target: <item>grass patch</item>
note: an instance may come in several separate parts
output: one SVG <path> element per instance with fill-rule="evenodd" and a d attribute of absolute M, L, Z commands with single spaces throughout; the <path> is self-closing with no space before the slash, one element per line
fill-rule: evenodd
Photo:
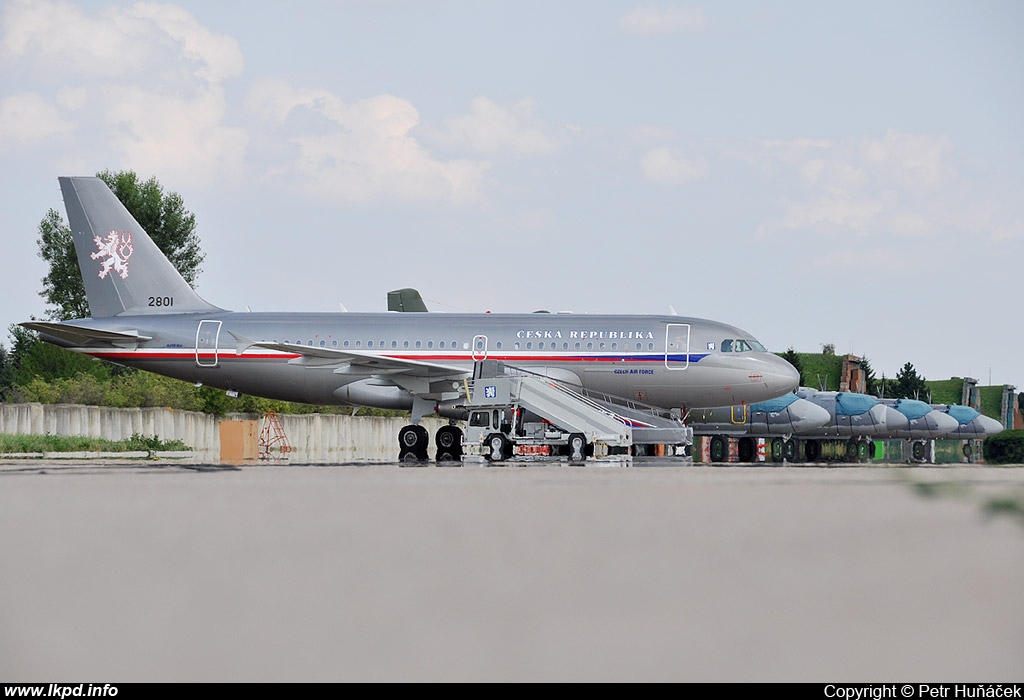
<path fill-rule="evenodd" d="M 0 434 L 0 454 L 55 452 L 123 452 L 146 451 L 188 451 L 192 449 L 179 440 L 164 441 L 155 436 L 145 436 L 136 434 L 125 440 L 117 441 L 81 436 L 51 435 Z"/>

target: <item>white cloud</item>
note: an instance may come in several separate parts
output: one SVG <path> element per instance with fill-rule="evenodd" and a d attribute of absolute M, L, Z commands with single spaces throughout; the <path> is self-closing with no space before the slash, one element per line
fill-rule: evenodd
<path fill-rule="evenodd" d="M 240 129 L 224 125 L 227 109 L 222 82 L 241 73 L 244 59 L 235 39 L 212 33 L 181 7 L 145 1 L 124 7 L 112 5 L 92 14 L 65 0 L 12 0 L 4 5 L 0 59 L 20 76 L 27 74 L 38 88 L 34 97 L 14 96 L 4 99 L 9 108 L 31 106 L 34 118 L 19 117 L 19 123 L 4 131 L 26 138 L 29 133 L 58 134 L 74 130 L 81 134 L 82 150 L 107 151 L 96 157 L 107 167 L 119 167 L 167 177 L 187 177 L 203 183 L 237 172 L 243 162 L 249 137 Z M 110 162 L 109 150 L 117 156 L 118 162 Z"/>
<path fill-rule="evenodd" d="M 212 83 L 217 83 L 240 74 L 244 67 L 244 61 L 237 41 L 230 37 L 215 34 L 198 23 L 191 14 L 179 7 L 152 2 L 139 2 L 127 12 L 127 16 L 148 20 L 179 44 L 181 55 L 197 66 L 194 75 Z"/>
<path fill-rule="evenodd" d="M 295 88 L 281 81 L 267 81 L 256 86 L 250 91 L 248 103 L 252 111 L 280 126 L 286 139 L 298 146 L 298 155 L 294 166 L 304 177 L 308 189 L 317 196 L 359 202 L 388 197 L 411 201 L 442 201 L 460 203 L 477 199 L 487 163 L 464 160 L 440 160 L 433 157 L 410 133 L 420 122 L 419 113 L 409 101 L 388 94 L 348 104 L 326 90 Z"/>
<path fill-rule="evenodd" d="M 874 167 L 879 175 L 914 190 L 934 189 L 956 174 L 953 168 L 944 162 L 952 150 L 952 144 L 948 137 L 919 134 L 903 134 L 889 128 L 882 139 L 864 139 L 860 146 L 860 153 L 867 164 Z"/>
<path fill-rule="evenodd" d="M 545 133 L 545 125 L 535 116 L 536 106 L 533 100 L 523 99 L 508 108 L 499 106 L 485 97 L 479 97 L 473 100 L 470 113 L 445 120 L 446 129 L 443 133 L 431 134 L 433 138 L 447 145 L 486 155 L 502 154 L 528 157 L 548 154 L 556 149 L 555 141 Z"/>
<path fill-rule="evenodd" d="M 249 138 L 243 129 L 222 124 L 226 106 L 222 91 L 218 89 L 202 91 L 189 98 L 153 93 L 140 88 L 107 88 L 102 90 L 103 112 L 111 147 L 122 155 L 122 167 L 128 167 L 141 173 L 159 173 L 168 179 L 189 178 L 200 183 L 211 183 L 226 175 L 236 175 L 241 168 Z"/>
<path fill-rule="evenodd" d="M 0 100 L 0 153 L 20 147 L 33 146 L 48 139 L 71 134 L 75 129 L 75 125 L 62 117 L 58 109 L 38 95 L 29 92 L 9 96 Z"/>
<path fill-rule="evenodd" d="M 663 35 L 703 29 L 708 25 L 702 8 L 696 7 L 687 7 L 676 5 L 643 5 L 635 8 L 622 17 L 619 21 L 620 28 L 630 34 L 643 35 Z"/>
<path fill-rule="evenodd" d="M 951 140 L 944 135 L 906 134 L 890 129 L 880 138 L 865 138 L 840 142 L 806 139 L 765 142 L 761 151 L 761 164 L 768 168 L 773 178 L 783 181 L 794 176 L 807 193 L 804 199 L 791 198 L 783 204 L 786 213 L 781 219 L 762 223 L 757 229 L 762 233 L 782 230 L 837 233 L 847 232 L 871 236 L 913 236 L 938 235 L 955 231 L 971 235 L 979 231 L 993 231 L 995 212 L 976 197 L 965 196 L 963 182 L 950 162 L 953 152 Z"/>
<path fill-rule="evenodd" d="M 650 181 L 657 184 L 667 185 L 688 182 L 706 177 L 707 166 L 701 161 L 689 161 L 674 154 L 667 148 L 662 147 L 649 150 L 641 159 L 641 166 L 645 177 Z"/>

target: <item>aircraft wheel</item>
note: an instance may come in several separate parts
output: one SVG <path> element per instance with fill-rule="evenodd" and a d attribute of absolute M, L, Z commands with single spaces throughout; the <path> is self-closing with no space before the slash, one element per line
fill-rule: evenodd
<path fill-rule="evenodd" d="M 436 461 L 455 461 L 460 460 L 463 453 L 462 446 L 462 431 L 456 426 L 447 425 L 439 428 L 435 435 L 435 443 L 437 448 Z"/>
<path fill-rule="evenodd" d="M 797 442 L 793 439 L 789 439 L 784 442 L 783 447 L 783 456 L 786 461 L 791 462 L 796 461 L 797 449 Z"/>
<path fill-rule="evenodd" d="M 725 461 L 726 455 L 726 446 L 723 438 L 716 436 L 711 439 L 709 454 L 711 462 L 721 462 Z"/>
<path fill-rule="evenodd" d="M 756 452 L 754 439 L 749 437 L 739 438 L 737 456 L 738 461 L 743 463 L 756 461 Z"/>
<path fill-rule="evenodd" d="M 919 441 L 915 441 L 912 445 L 912 456 L 915 461 L 923 461 L 925 453 L 925 443 Z"/>
<path fill-rule="evenodd" d="M 570 435 L 568 439 L 569 457 L 569 461 L 584 461 L 586 458 L 586 440 L 583 434 L 576 433 Z"/>
<path fill-rule="evenodd" d="M 864 462 L 868 461 L 869 443 L 865 440 L 860 440 L 857 444 L 857 458 L 859 462 Z"/>
<path fill-rule="evenodd" d="M 784 446 L 784 441 L 780 438 L 773 438 L 771 442 L 771 458 L 772 462 L 779 462 L 783 460 Z"/>
<path fill-rule="evenodd" d="M 505 460 L 509 455 L 509 444 L 507 438 L 503 435 L 499 433 L 495 433 L 488 436 L 487 443 L 489 448 L 488 455 L 488 459 L 492 462 L 500 462 Z"/>
<path fill-rule="evenodd" d="M 399 440 L 400 450 L 399 459 L 402 461 L 410 461 L 415 459 L 422 460 L 427 459 L 428 434 L 424 427 L 417 425 L 407 425 L 402 428 L 399 433 Z"/>
<path fill-rule="evenodd" d="M 812 462 L 819 459 L 821 452 L 821 446 L 817 440 L 808 440 L 805 445 L 806 460 Z"/>
<path fill-rule="evenodd" d="M 851 439 L 846 443 L 846 461 L 849 462 L 854 463 L 858 461 L 859 448 L 858 447 L 858 441 Z"/>

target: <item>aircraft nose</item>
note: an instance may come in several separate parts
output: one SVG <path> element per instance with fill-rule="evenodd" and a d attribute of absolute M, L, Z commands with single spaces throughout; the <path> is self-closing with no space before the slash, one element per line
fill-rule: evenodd
<path fill-rule="evenodd" d="M 824 426 L 831 422 L 831 415 L 828 410 L 809 401 L 804 399 L 800 399 L 792 404 L 789 408 L 792 417 L 795 430 L 799 432 L 815 430 Z"/>
<path fill-rule="evenodd" d="M 934 435 L 940 436 L 956 432 L 959 427 L 959 422 L 953 417 L 941 411 L 933 410 L 926 417 L 930 428 Z"/>
<path fill-rule="evenodd" d="M 769 387 L 779 392 L 780 394 L 795 391 L 799 386 L 800 375 L 798 371 L 794 366 L 784 359 L 775 355 L 768 355 L 768 366 L 765 372 L 765 380 Z"/>
<path fill-rule="evenodd" d="M 976 420 L 980 423 L 984 436 L 994 435 L 1004 431 L 1004 426 L 997 420 L 988 416 L 980 415 Z"/>

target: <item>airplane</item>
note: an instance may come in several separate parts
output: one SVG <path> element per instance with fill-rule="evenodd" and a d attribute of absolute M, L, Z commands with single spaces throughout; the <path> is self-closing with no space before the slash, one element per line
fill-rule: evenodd
<path fill-rule="evenodd" d="M 874 458 L 874 439 L 901 439 L 912 441 L 912 451 L 915 461 L 924 457 L 923 441 L 940 438 L 956 428 L 956 420 L 922 401 L 910 399 L 882 399 L 865 394 L 852 392 L 821 391 L 807 387 L 797 389 L 797 395 L 826 409 L 831 417 L 829 424 L 820 430 L 801 435 L 797 444 L 787 451 L 807 460 L 842 458 L 854 462 Z"/>
<path fill-rule="evenodd" d="M 999 421 L 983 414 L 973 408 L 954 404 L 950 405 L 935 404 L 931 407 L 943 412 L 957 421 L 956 428 L 940 436 L 948 439 L 977 440 L 1002 432 L 1005 428 Z"/>
<path fill-rule="evenodd" d="M 792 436 L 816 431 L 831 422 L 831 415 L 826 409 L 791 392 L 781 397 L 755 404 L 691 410 L 685 419 L 686 424 L 693 428 L 695 436 L 712 436 L 709 447 L 709 456 L 712 462 L 723 462 L 727 456 L 727 437 L 738 437 L 738 459 L 743 462 L 752 461 L 756 455 L 756 438 L 770 438 L 771 460 L 778 462 L 785 458 L 792 461 L 796 455 L 790 451 L 793 445 Z"/>
<path fill-rule="evenodd" d="M 754 403 L 780 397 L 796 389 L 800 375 L 790 363 L 765 349 L 749 332 L 718 321 L 675 316 L 637 315 L 349 312 L 235 312 L 212 305 L 196 293 L 102 180 L 95 177 L 58 177 L 90 309 L 90 317 L 60 322 L 33 321 L 20 324 L 39 333 L 42 340 L 99 359 L 240 394 L 312 404 L 365 406 L 411 411 L 411 422 L 399 431 L 399 460 L 427 460 L 429 436 L 419 422 L 426 414 L 464 420 L 465 384 L 478 360 L 493 359 L 579 387 L 675 410 Z M 449 423 L 434 434 L 437 448 L 459 449 L 461 430 Z"/>

